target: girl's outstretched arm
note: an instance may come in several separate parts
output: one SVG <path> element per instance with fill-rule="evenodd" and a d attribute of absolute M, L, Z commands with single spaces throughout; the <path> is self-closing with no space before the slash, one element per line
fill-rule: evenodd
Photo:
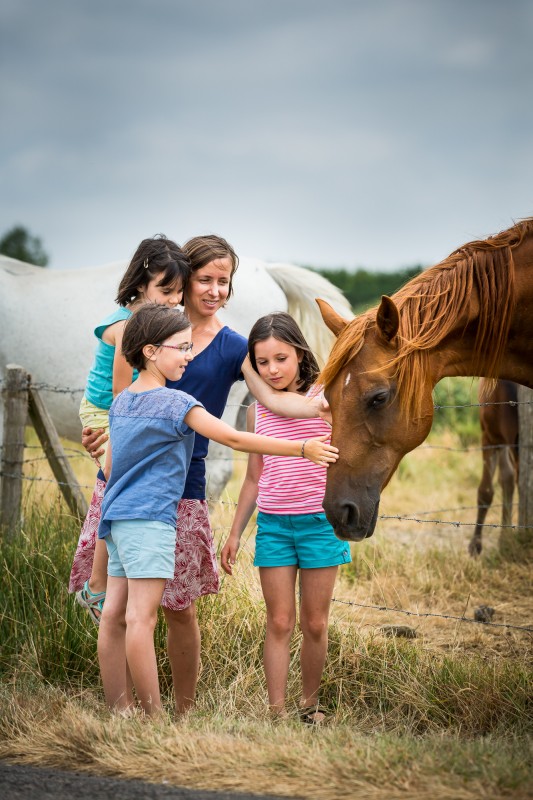
<path fill-rule="evenodd" d="M 258 490 L 258 484 L 263 468 L 263 461 L 260 455 L 251 452 L 248 457 L 248 461 L 246 475 L 240 490 L 235 514 L 229 535 L 221 551 L 221 566 L 227 574 L 232 575 L 232 568 L 235 563 L 241 537 L 252 515 L 256 505 Z M 253 433 L 255 429 L 255 403 L 247 409 L 247 431 Z"/>
<path fill-rule="evenodd" d="M 250 392 L 260 403 L 279 416 L 290 418 L 303 419 L 321 417 L 331 425 L 331 414 L 327 403 L 321 394 L 309 397 L 293 392 L 281 392 L 274 389 L 265 382 L 252 367 L 248 355 L 243 363 L 241 369 Z"/>
<path fill-rule="evenodd" d="M 338 460 L 338 449 L 326 443 L 327 435 L 306 440 L 293 441 L 238 431 L 207 412 L 203 407 L 195 406 L 185 416 L 185 423 L 202 435 L 232 448 L 243 452 L 295 457 L 302 456 L 307 458 L 314 463 L 326 466 Z"/>

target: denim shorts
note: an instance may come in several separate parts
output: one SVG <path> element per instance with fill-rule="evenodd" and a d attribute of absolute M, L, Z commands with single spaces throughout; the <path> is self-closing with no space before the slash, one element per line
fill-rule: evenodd
<path fill-rule="evenodd" d="M 297 566 L 305 569 L 329 567 L 351 562 L 351 555 L 348 543 L 337 538 L 324 513 L 289 515 L 278 515 L 259 512 L 257 518 L 256 548 L 255 552 L 254 565 L 258 567 Z"/>
<path fill-rule="evenodd" d="M 108 566 L 108 575 L 115 577 L 140 578 L 173 578 L 174 574 L 176 535 L 176 527 L 163 522 L 139 519 L 112 520 L 110 534 L 105 537 L 109 557 Z"/>

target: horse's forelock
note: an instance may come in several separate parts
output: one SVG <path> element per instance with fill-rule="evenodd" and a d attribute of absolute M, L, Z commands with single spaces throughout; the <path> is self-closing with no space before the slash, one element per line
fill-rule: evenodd
<path fill-rule="evenodd" d="M 335 341 L 327 362 L 324 368 L 317 379 L 317 383 L 321 384 L 325 390 L 329 388 L 341 369 L 353 358 L 359 353 L 363 346 L 365 334 L 367 329 L 372 322 L 371 311 L 355 318 L 345 326 Z"/>

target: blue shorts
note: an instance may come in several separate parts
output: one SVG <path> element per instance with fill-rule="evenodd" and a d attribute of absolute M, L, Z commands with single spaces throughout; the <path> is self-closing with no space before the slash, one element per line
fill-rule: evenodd
<path fill-rule="evenodd" d="M 141 578 L 174 578 L 176 531 L 175 526 L 159 521 L 133 519 L 131 520 L 112 520 L 110 534 L 105 537 L 109 557 L 108 568 L 108 575 L 114 577 Z"/>
<path fill-rule="evenodd" d="M 254 566 L 260 567 L 297 566 L 304 569 L 323 568 L 351 562 L 351 555 L 348 543 L 337 538 L 324 513 L 285 515 L 270 514 L 259 512 L 257 518 L 256 548 L 254 562 Z"/>

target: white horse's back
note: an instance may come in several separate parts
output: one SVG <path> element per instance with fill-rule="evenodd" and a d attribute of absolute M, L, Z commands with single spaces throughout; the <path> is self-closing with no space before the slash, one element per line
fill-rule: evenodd
<path fill-rule="evenodd" d="M 92 331 L 100 319 L 112 311 L 118 283 L 126 266 L 125 262 L 117 262 L 99 267 L 67 271 L 51 270 L 26 264 L 0 256 L 0 309 L 1 321 L 0 354 L 0 372 L 9 363 L 17 363 L 29 372 L 34 383 L 57 387 L 57 390 L 44 391 L 45 402 L 60 434 L 68 438 L 79 440 L 81 427 L 78 417 L 78 409 L 92 359 L 95 342 Z"/>

